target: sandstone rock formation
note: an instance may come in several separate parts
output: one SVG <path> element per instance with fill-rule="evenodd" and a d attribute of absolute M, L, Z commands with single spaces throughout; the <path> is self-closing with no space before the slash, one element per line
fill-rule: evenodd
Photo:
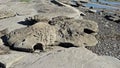
<path fill-rule="evenodd" d="M 87 20 L 78 20 L 76 19 L 63 16 L 57 16 L 59 17 L 52 18 L 52 19 L 49 23 L 50 25 L 51 23 L 51 25 L 56 27 L 58 33 L 57 34 L 57 40 L 61 42 L 65 42 L 74 44 L 76 46 L 83 46 L 81 45 L 91 46 L 96 45 L 97 41 L 94 35 L 96 35 L 96 34 L 98 31 L 98 26 L 96 22 Z"/>
<path fill-rule="evenodd" d="M 38 48 L 41 50 L 45 50 L 49 48 L 48 47 L 49 45 L 53 45 L 54 43 L 55 40 L 56 42 L 56 32 L 53 26 L 52 28 L 49 24 L 40 22 L 32 26 L 19 29 L 18 29 L 14 31 L 10 32 L 11 33 L 7 35 L 8 39 L 8 44 L 9 42 L 10 47 L 19 48 L 28 50 L 32 50 L 33 51 Z"/>
<path fill-rule="evenodd" d="M 5 29 L 1 31 L 0 32 L 0 55 L 7 54 L 9 53 L 9 48 L 5 46 L 3 40 L 1 38 L 3 36 L 7 33 L 7 29 Z"/>
<path fill-rule="evenodd" d="M 42 68 L 119 68 L 120 66 L 120 62 L 119 60 L 112 57 L 106 56 L 99 56 L 86 49 L 86 48 L 81 47 L 79 48 L 74 48 L 62 49 L 61 51 L 57 52 L 56 51 L 54 52 L 41 55 L 31 54 L 27 55 L 27 57 L 26 57 L 17 63 L 12 66 L 15 68 L 24 68 L 22 67 L 29 68 L 33 68 L 33 67 L 37 68 L 41 67 Z M 31 59 L 32 58 L 34 59 Z"/>
<path fill-rule="evenodd" d="M 57 16 L 59 17 L 51 18 L 53 19 L 48 22 L 48 23 L 43 22 L 39 22 L 31 26 L 15 30 L 15 31 L 10 32 L 7 36 L 8 40 L 7 40 L 10 46 L 10 47 L 17 48 L 27 49 L 28 51 L 31 50 L 39 49 L 43 50 L 50 49 L 51 46 L 48 45 L 61 45 L 62 42 L 64 44 L 68 43 L 67 46 L 65 47 L 69 46 L 68 44 L 73 44 L 73 46 L 81 46 L 85 45 L 88 46 L 92 46 L 97 44 L 97 41 L 94 35 L 97 33 L 98 29 L 98 27 L 96 23 L 92 21 L 83 20 L 79 20 L 72 18 L 64 16 Z"/>
<path fill-rule="evenodd" d="M 5 35 L 8 33 L 8 29 L 7 28 L 5 29 L 0 31 L 0 37 L 4 36 Z"/>
<path fill-rule="evenodd" d="M 63 3 L 57 0 L 51 0 L 53 1 L 47 0 L 40 0 L 36 2 L 38 2 L 37 4 L 35 1 L 34 9 L 36 9 L 38 13 L 37 15 L 39 15 L 39 17 L 45 17 L 49 19 L 53 18 L 54 17 L 61 16 L 65 16 L 77 18 L 82 19 L 82 15 L 81 17 L 80 15 L 82 12 L 75 8 L 69 5 Z"/>
<path fill-rule="evenodd" d="M 24 56 L 25 58 L 25 54 L 24 53 L 20 53 L 19 52 L 10 54 L 0 55 L 0 64 L 3 64 L 1 65 L 0 66 L 0 68 L 8 68 L 12 67 L 12 65 L 18 61 L 20 61 Z"/>

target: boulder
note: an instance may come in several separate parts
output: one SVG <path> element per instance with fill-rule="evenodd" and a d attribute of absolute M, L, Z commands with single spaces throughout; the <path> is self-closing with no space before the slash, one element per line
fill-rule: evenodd
<path fill-rule="evenodd" d="M 88 9 L 88 12 L 92 13 L 96 13 L 98 11 L 94 9 Z"/>
<path fill-rule="evenodd" d="M 96 45 L 97 41 L 95 37 L 96 33 L 97 35 L 98 30 L 98 26 L 96 22 L 87 20 L 80 20 L 68 17 L 62 16 L 57 16 L 59 17 L 52 18 L 52 19 L 49 23 L 50 25 L 55 26 L 55 27 L 57 30 L 57 41 L 67 43 L 71 43 L 75 45 L 76 46 L 80 46 L 84 45 L 88 46 L 92 46 Z"/>
<path fill-rule="evenodd" d="M 120 23 L 120 17 L 116 15 L 107 15 L 104 17 L 108 20 L 113 21 L 117 23 Z"/>
<path fill-rule="evenodd" d="M 72 45 L 75 46 L 85 46 L 83 45 L 89 46 L 93 46 L 97 44 L 97 39 L 96 41 L 95 35 L 97 34 L 98 30 L 98 26 L 96 22 L 87 20 L 80 20 L 64 16 L 57 16 L 59 17 L 51 18 L 53 19 L 47 22 L 38 22 L 28 27 L 17 29 L 11 32 L 7 35 L 7 40 L 10 47 L 15 48 L 26 49 L 24 50 L 30 51 L 32 50 L 33 51 L 38 49 L 46 51 L 47 50 L 51 49 L 53 47 L 50 45 L 56 45 L 61 46 L 61 44 L 64 44 L 63 48 L 64 47 L 68 47 Z"/>
<path fill-rule="evenodd" d="M 35 49 L 46 50 L 44 49 L 48 49 L 50 48 L 46 45 L 53 45 L 54 41 L 56 41 L 56 33 L 54 27 L 53 27 L 46 23 L 40 22 L 32 26 L 19 29 L 17 29 L 11 32 L 7 35 L 9 45 L 11 46 L 9 47 L 17 48 L 15 49 L 19 48 L 23 50 L 23 49 L 27 51 L 32 51 L 30 50 L 34 51 Z"/>

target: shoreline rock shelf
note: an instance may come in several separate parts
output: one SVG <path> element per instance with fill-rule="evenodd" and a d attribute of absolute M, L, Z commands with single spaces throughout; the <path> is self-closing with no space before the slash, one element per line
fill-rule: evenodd
<path fill-rule="evenodd" d="M 120 67 L 119 52 L 119 45 L 116 44 L 118 44 L 120 39 L 119 36 L 119 17 L 119 10 L 115 12 L 105 9 L 101 9 L 89 8 L 85 7 L 85 4 L 90 3 L 92 3 L 87 0 L 35 0 L 31 0 L 27 1 L 21 0 L 8 0 L 2 1 L 0 0 L 0 53 L 0 68 L 37 68 L 41 67 L 42 68 L 118 68 Z M 110 52 L 104 52 L 105 50 Z M 115 52 L 113 53 L 109 53 L 113 51 Z M 95 53 L 95 52 L 99 53 L 99 55 Z M 106 54 L 111 56 L 105 56 Z M 105 53 L 104 54 L 100 54 L 101 53 Z M 101 14 L 99 12 L 100 10 Z M 110 14 L 113 13 L 113 15 Z M 98 56 L 101 55 L 103 56 Z M 115 57 L 110 57 L 113 56 Z"/>

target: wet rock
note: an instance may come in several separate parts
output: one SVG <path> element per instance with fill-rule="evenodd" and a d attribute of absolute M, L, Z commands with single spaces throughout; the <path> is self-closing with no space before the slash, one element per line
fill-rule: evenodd
<path fill-rule="evenodd" d="M 113 21 L 117 23 L 120 23 L 120 17 L 115 15 L 106 15 L 105 18 L 111 21 Z"/>
<path fill-rule="evenodd" d="M 90 1 L 88 0 L 78 0 L 82 3 L 88 3 Z"/>
<path fill-rule="evenodd" d="M 92 13 L 96 13 L 98 11 L 94 9 L 88 9 L 88 12 Z"/>
<path fill-rule="evenodd" d="M 75 46 L 79 46 L 86 45 L 91 46 L 96 45 L 97 41 L 94 35 L 96 35 L 96 34 L 98 31 L 98 24 L 97 26 L 96 22 L 87 20 L 79 20 L 63 16 L 57 16 L 59 17 L 52 18 L 52 19 L 49 23 L 50 25 L 55 26 L 55 27 L 57 30 L 57 40 L 60 42 L 68 42 L 74 44 Z"/>
<path fill-rule="evenodd" d="M 39 22 L 40 23 L 36 23 L 36 24 L 32 26 L 19 29 L 16 30 L 11 32 L 7 35 L 8 40 L 8 44 L 11 45 L 9 46 L 15 49 L 17 49 L 25 51 L 33 51 L 37 49 L 41 50 L 45 50 L 50 48 L 47 46 L 52 45 L 53 45 L 54 41 L 56 41 L 56 33 L 54 27 L 52 27 L 48 24 L 47 23 Z"/>

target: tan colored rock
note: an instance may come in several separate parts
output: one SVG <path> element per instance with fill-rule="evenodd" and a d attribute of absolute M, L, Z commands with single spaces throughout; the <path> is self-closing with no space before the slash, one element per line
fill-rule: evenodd
<path fill-rule="evenodd" d="M 9 18 L 10 17 L 14 17 L 16 15 L 14 11 L 12 9 L 5 5 L 0 5 L 0 19 Z"/>
<path fill-rule="evenodd" d="M 108 56 L 99 56 L 94 53 L 93 53 L 85 48 L 81 47 L 79 48 L 72 48 L 64 49 L 58 52 L 46 53 L 42 55 L 32 54 L 31 54 L 27 56 L 22 60 L 19 62 L 15 64 L 14 63 L 14 68 L 24 68 L 22 67 L 29 68 L 41 68 L 39 67 L 44 68 L 119 68 L 120 66 L 120 61 L 118 59 Z"/>
<path fill-rule="evenodd" d="M 10 49 L 6 46 L 4 45 L 0 45 L 0 55 L 9 54 L 10 53 Z"/>
<path fill-rule="evenodd" d="M 0 45 L 3 45 L 3 42 L 1 38 L 0 39 Z"/>
<path fill-rule="evenodd" d="M 39 49 L 43 50 L 50 49 L 48 47 L 49 45 L 53 45 L 56 40 L 56 32 L 54 28 L 55 27 L 53 27 L 48 24 L 43 22 L 38 22 L 40 23 L 36 23 L 36 24 L 32 26 L 19 29 L 18 29 L 14 31 L 10 32 L 10 34 L 8 34 L 8 41 L 9 45 L 15 48 L 19 48 L 31 50 Z"/>
<path fill-rule="evenodd" d="M 13 64 L 19 61 L 26 56 L 24 53 L 15 53 L 17 54 L 12 54 L 0 55 L 0 61 L 3 65 L 4 63 L 4 67 L 6 68 L 8 68 L 12 67 Z"/>
<path fill-rule="evenodd" d="M 0 31 L 0 37 L 1 37 L 7 34 L 8 33 L 8 29 L 7 28 Z"/>
<path fill-rule="evenodd" d="M 38 22 L 35 24 L 31 26 L 15 30 L 15 31 L 10 32 L 7 36 L 8 40 L 7 40 L 10 46 L 11 47 L 16 48 L 27 49 L 29 51 L 33 51 L 37 49 L 44 50 L 51 49 L 52 46 L 48 46 L 51 45 L 61 45 L 61 43 L 65 44 L 68 43 L 66 46 L 70 46 L 68 45 L 69 44 L 73 44 L 73 46 L 92 46 L 97 44 L 97 39 L 96 41 L 95 35 L 97 34 L 98 30 L 98 26 L 96 22 L 87 20 L 80 20 L 64 16 L 57 16 L 59 17 L 51 18 L 53 19 L 48 22 L 49 23 L 45 22 Z"/>
<path fill-rule="evenodd" d="M 58 30 L 57 33 L 58 31 L 57 36 L 57 41 L 67 43 L 71 43 L 75 45 L 76 46 L 81 46 L 85 45 L 88 46 L 92 46 L 97 44 L 97 39 L 96 41 L 95 35 L 97 34 L 98 30 L 98 26 L 96 22 L 87 20 L 79 20 L 63 16 L 58 16 L 60 17 L 56 17 L 52 19 L 49 23 L 50 24 L 53 26 L 56 26 L 54 27 Z"/>
<path fill-rule="evenodd" d="M 8 54 L 9 52 L 9 48 L 5 46 L 3 40 L 0 38 L 0 55 L 4 54 Z M 7 35 L 7 29 L 3 29 L 5 30 L 0 31 L 0 37 L 4 36 L 6 33 Z"/>
<path fill-rule="evenodd" d="M 57 0 L 51 0 L 53 1 L 49 0 L 39 0 L 34 6 L 38 13 L 37 15 L 39 15 L 39 17 L 45 17 L 49 19 L 54 18 L 52 17 L 62 16 L 66 16 L 80 19 L 83 19 L 82 16 L 79 15 L 82 13 L 84 13 L 75 8 L 69 5 Z"/>

